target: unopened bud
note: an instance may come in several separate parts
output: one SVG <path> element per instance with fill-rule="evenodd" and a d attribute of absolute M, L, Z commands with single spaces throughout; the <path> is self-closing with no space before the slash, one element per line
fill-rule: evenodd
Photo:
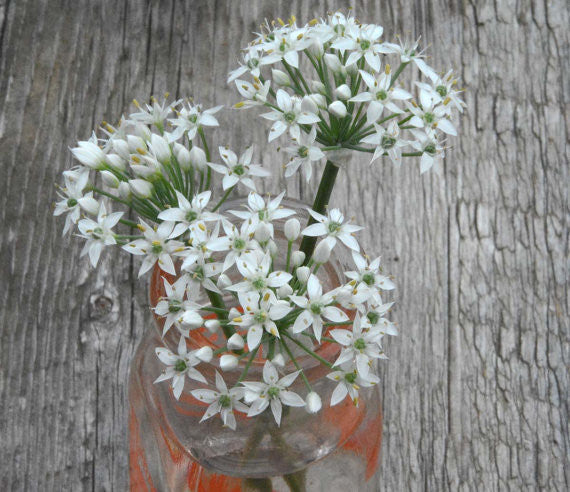
<path fill-rule="evenodd" d="M 213 334 L 217 332 L 221 326 L 219 321 L 216 319 L 208 319 L 210 320 L 206 320 L 204 324 L 206 328 L 209 332 Z"/>
<path fill-rule="evenodd" d="M 286 298 L 293 293 L 293 289 L 292 288 L 289 284 L 285 284 L 277 289 L 277 293 L 280 298 Z"/>
<path fill-rule="evenodd" d="M 306 97 L 310 98 L 319 109 L 326 109 L 327 106 L 326 99 L 322 94 L 316 93 L 314 93 L 307 96 Z"/>
<path fill-rule="evenodd" d="M 118 187 L 120 183 L 119 179 L 111 172 L 106 170 L 104 170 L 100 172 L 102 179 L 103 183 L 108 187 L 113 189 L 118 188 Z"/>
<path fill-rule="evenodd" d="M 291 80 L 287 74 L 280 70 L 276 69 L 272 69 L 272 78 L 275 83 L 277 85 L 289 87 L 291 84 Z"/>
<path fill-rule="evenodd" d="M 127 141 L 120 139 L 113 139 L 112 141 L 112 145 L 114 152 L 121 156 L 124 160 L 129 160 L 130 156 L 129 147 Z"/>
<path fill-rule="evenodd" d="M 191 157 L 190 153 L 186 147 L 178 143 L 175 143 L 174 148 L 175 155 L 178 162 L 182 170 L 187 171 L 191 169 Z"/>
<path fill-rule="evenodd" d="M 220 364 L 221 371 L 228 371 L 237 368 L 238 364 L 238 358 L 233 355 L 229 354 L 225 354 L 220 357 L 219 365 Z"/>
<path fill-rule="evenodd" d="M 305 253 L 301 251 L 296 251 L 292 253 L 291 257 L 291 261 L 293 266 L 298 266 L 302 265 L 305 259 Z"/>
<path fill-rule="evenodd" d="M 278 254 L 278 248 L 276 244 L 273 240 L 269 240 L 267 248 L 271 256 L 274 257 Z"/>
<path fill-rule="evenodd" d="M 280 367 L 284 367 L 285 365 L 285 360 L 283 355 L 281 354 L 276 354 L 271 361 L 274 365 Z"/>
<path fill-rule="evenodd" d="M 206 166 L 206 156 L 204 151 L 200 148 L 194 145 L 190 151 L 190 158 L 191 164 L 199 170 L 204 170 Z"/>
<path fill-rule="evenodd" d="M 326 241 L 320 241 L 316 247 L 313 254 L 313 259 L 315 263 L 320 264 L 327 263 L 330 257 L 331 251 L 330 244 Z"/>
<path fill-rule="evenodd" d="M 260 243 L 264 243 L 268 241 L 271 237 L 272 230 L 268 223 L 261 222 L 257 226 L 254 235 L 255 239 Z"/>
<path fill-rule="evenodd" d="M 309 84 L 311 89 L 314 93 L 323 94 L 326 92 L 326 88 L 324 84 L 318 80 L 311 80 Z"/>
<path fill-rule="evenodd" d="M 170 162 L 171 152 L 170 146 L 166 140 L 162 136 L 155 134 L 151 134 L 151 147 L 154 154 L 158 161 L 162 163 L 166 163 Z"/>
<path fill-rule="evenodd" d="M 343 118 L 347 115 L 347 111 L 346 107 L 343 102 L 337 100 L 330 104 L 328 108 L 329 112 L 334 116 L 338 117 L 339 118 Z"/>
<path fill-rule="evenodd" d="M 140 198 L 147 198 L 151 196 L 153 190 L 153 186 L 147 181 L 143 179 L 133 179 L 128 182 L 131 190 L 134 194 Z"/>
<path fill-rule="evenodd" d="M 228 349 L 232 350 L 236 350 L 243 349 L 243 348 L 245 344 L 244 339 L 238 334 L 236 333 L 230 337 L 227 342 L 227 345 Z"/>
<path fill-rule="evenodd" d="M 85 196 L 77 200 L 80 207 L 84 210 L 91 215 L 97 215 L 100 207 L 100 203 L 95 199 L 91 196 Z"/>
<path fill-rule="evenodd" d="M 322 402 L 320 396 L 316 392 L 312 391 L 307 395 L 306 402 L 306 407 L 305 407 L 307 412 L 313 414 L 318 412 L 322 407 Z"/>
<path fill-rule="evenodd" d="M 342 100 L 346 100 L 350 98 L 351 96 L 351 91 L 348 85 L 344 84 L 343 84 L 336 88 L 335 93 L 338 99 Z"/>
<path fill-rule="evenodd" d="M 197 350 L 193 355 L 199 359 L 201 361 L 205 362 L 209 362 L 211 361 L 213 356 L 213 352 L 212 348 L 208 346 L 204 346 Z"/>
<path fill-rule="evenodd" d="M 309 268 L 305 266 L 304 267 L 300 267 L 296 269 L 296 275 L 298 279 L 302 284 L 306 284 L 311 273 Z"/>
<path fill-rule="evenodd" d="M 315 114 L 318 113 L 319 109 L 317 105 L 310 96 L 304 96 L 302 100 L 301 106 L 301 110 L 304 111 Z"/>
<path fill-rule="evenodd" d="M 125 161 L 120 155 L 116 154 L 107 154 L 106 159 L 106 160 L 109 165 L 115 169 L 120 170 L 122 171 L 126 169 L 126 165 Z"/>
<path fill-rule="evenodd" d="M 328 68 L 335 73 L 342 72 L 344 68 L 338 56 L 334 54 L 328 53 L 324 55 L 324 60 Z"/>
<path fill-rule="evenodd" d="M 232 285 L 231 279 L 225 274 L 222 274 L 218 276 L 217 287 L 221 290 L 222 290 Z"/>
<path fill-rule="evenodd" d="M 127 199 L 129 198 L 131 194 L 131 190 L 129 184 L 126 182 L 120 182 L 118 187 L 118 191 L 119 195 L 122 199 Z"/>
<path fill-rule="evenodd" d="M 299 236 L 301 227 L 299 220 L 295 218 L 290 218 L 292 219 L 287 220 L 284 226 L 284 234 L 288 241 L 292 242 L 296 240 Z"/>

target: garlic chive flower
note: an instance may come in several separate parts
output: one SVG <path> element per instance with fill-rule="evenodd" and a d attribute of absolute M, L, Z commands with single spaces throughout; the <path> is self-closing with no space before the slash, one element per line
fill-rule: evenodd
<path fill-rule="evenodd" d="M 366 378 L 359 374 L 356 368 L 349 364 L 344 364 L 340 370 L 332 371 L 326 377 L 338 383 L 331 396 L 330 406 L 335 406 L 349 396 L 354 405 L 358 407 L 359 397 L 359 390 L 362 388 L 369 388 L 379 383 L 379 378 L 370 372 Z"/>
<path fill-rule="evenodd" d="M 224 175 L 222 185 L 224 190 L 231 188 L 240 183 L 254 191 L 257 189 L 251 177 L 266 177 L 270 176 L 270 172 L 264 169 L 259 165 L 251 164 L 253 152 L 253 147 L 249 147 L 238 159 L 235 153 L 226 147 L 219 147 L 219 153 L 225 165 L 208 162 L 208 165 L 215 171 Z"/>
<path fill-rule="evenodd" d="M 294 146 L 285 147 L 285 152 L 291 155 L 291 160 L 286 164 L 285 177 L 291 177 L 302 166 L 305 176 L 306 182 L 310 181 L 312 174 L 312 164 L 319 161 L 325 157 L 325 155 L 319 147 L 320 146 L 315 145 L 316 133 L 316 129 L 314 126 L 308 135 L 301 134 L 299 139 L 296 141 Z"/>
<path fill-rule="evenodd" d="M 352 234 L 364 228 L 362 227 L 344 222 L 344 215 L 336 208 L 329 211 L 326 217 L 310 209 L 308 210 L 310 215 L 318 222 L 307 227 L 303 231 L 304 236 L 314 236 L 312 237 L 326 236 L 326 240 L 333 250 L 338 238 L 345 246 L 356 251 L 360 250 L 358 243 Z"/>
<path fill-rule="evenodd" d="M 114 234 L 111 229 L 117 224 L 123 215 L 123 212 L 116 212 L 107 214 L 105 204 L 101 203 L 96 221 L 88 218 L 83 219 L 78 222 L 78 228 L 83 238 L 87 239 L 80 256 L 88 254 L 92 266 L 96 267 L 98 263 L 103 247 L 117 244 Z"/>
<path fill-rule="evenodd" d="M 178 117 L 170 121 L 175 128 L 171 135 L 171 140 L 178 140 L 182 135 L 186 134 L 188 139 L 192 140 L 195 138 L 200 127 L 215 127 L 219 126 L 219 122 L 213 115 L 221 110 L 223 106 L 218 106 L 205 110 L 199 104 L 195 105 L 187 102 L 187 106 L 182 107 L 178 112 Z"/>

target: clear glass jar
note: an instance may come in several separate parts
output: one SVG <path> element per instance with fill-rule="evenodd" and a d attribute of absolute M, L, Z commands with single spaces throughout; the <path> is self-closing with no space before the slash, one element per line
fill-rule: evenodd
<path fill-rule="evenodd" d="M 236 411 L 237 427 L 235 431 L 223 427 L 220 419 L 215 417 L 199 424 L 205 409 L 204 404 L 190 396 L 190 391 L 204 385 L 187 378 L 180 400 L 175 399 L 168 383 L 152 384 L 164 368 L 155 355 L 155 347 L 165 345 L 175 352 L 178 339 L 173 329 L 162 339 L 162 323 L 158 318 L 140 343 L 130 368 L 129 398 L 130 408 L 130 472 L 131 490 L 189 491 L 296 491 L 377 490 L 377 481 L 374 477 L 378 466 L 382 427 L 381 405 L 378 388 L 364 388 L 360 393 L 359 403 L 356 407 L 348 398 L 334 407 L 328 406 L 335 383 L 326 377 L 329 369 L 303 352 L 296 352 L 295 356 L 314 389 L 322 397 L 323 407 L 317 414 L 308 414 L 304 408 L 285 407 L 280 428 L 276 425 L 270 411 L 252 419 Z M 349 255 L 343 248 L 336 247 L 328 264 L 319 269 L 319 277 L 326 291 L 338 286 L 348 265 Z M 224 345 L 223 335 L 211 335 L 207 330 L 193 330 L 188 343 L 191 350 L 207 343 L 214 348 Z M 161 277 L 165 274 L 155 267 L 150 284 L 150 302 L 153 307 L 164 293 Z M 325 342 L 313 349 L 322 357 L 331 362 L 337 358 L 338 345 Z M 282 206 L 296 209 L 300 222 L 307 218 L 306 205 L 294 200 L 283 200 Z M 259 357 L 251 366 L 246 380 L 261 381 L 263 362 Z M 275 239 L 282 251 L 286 251 L 286 240 L 283 235 L 284 220 L 275 222 Z M 246 197 L 226 202 L 222 210 L 239 210 L 246 202 Z M 201 363 L 200 370 L 209 382 L 214 381 L 215 366 Z M 236 382 L 242 371 L 238 369 L 223 374 L 229 387 Z M 291 389 L 303 395 L 307 392 L 299 377 Z M 292 372 L 296 369 L 290 361 L 284 372 Z M 232 296 L 225 298 L 227 307 L 235 303 Z"/>

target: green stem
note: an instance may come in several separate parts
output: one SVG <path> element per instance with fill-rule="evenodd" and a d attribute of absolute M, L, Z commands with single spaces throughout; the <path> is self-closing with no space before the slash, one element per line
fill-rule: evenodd
<path fill-rule="evenodd" d="M 333 366 L 330 362 L 323 358 L 294 338 L 288 334 L 284 332 L 282 334 L 288 338 L 294 343 L 300 347 L 301 349 L 314 358 L 318 360 L 325 365 L 330 368 L 334 367 Z"/>
<path fill-rule="evenodd" d="M 409 62 L 402 62 L 394 74 L 392 75 L 390 84 L 389 88 L 391 88 L 394 84 L 401 73 L 406 66 Z"/>
<path fill-rule="evenodd" d="M 251 353 L 250 357 L 247 362 L 242 373 L 236 383 L 236 385 L 244 380 L 248 373 L 249 369 L 252 364 L 255 357 L 258 352 L 261 345 L 258 345 Z"/>
<path fill-rule="evenodd" d="M 211 162 L 211 156 L 205 135 L 202 127 L 197 128 L 204 146 L 204 151 L 206 156 L 207 162 Z M 210 166 L 207 166 L 207 173 L 206 184 L 205 189 L 210 189 L 211 177 L 211 170 Z"/>
<path fill-rule="evenodd" d="M 327 205 L 328 205 L 339 169 L 339 167 L 331 161 L 327 160 L 326 164 L 312 208 L 316 213 L 325 214 Z M 316 243 L 317 237 L 303 236 L 300 248 L 305 254 L 305 263 L 308 262 L 314 250 Z M 315 220 L 311 216 L 307 225 L 315 224 Z"/>
<path fill-rule="evenodd" d="M 219 318 L 223 320 L 227 320 L 228 318 L 227 310 L 222 297 L 219 293 L 211 291 L 206 289 L 206 292 L 213 307 L 215 308 Z M 227 340 L 228 339 L 236 332 L 231 325 L 223 325 L 222 329 Z"/>
<path fill-rule="evenodd" d="M 235 184 L 234 186 L 230 187 L 223 196 L 213 209 L 212 212 L 213 212 L 217 211 L 220 207 L 227 199 L 232 191 L 235 187 Z"/>
<path fill-rule="evenodd" d="M 310 383 L 301 367 L 299 365 L 296 359 L 284 340 L 281 338 L 280 340 L 281 344 L 287 353 L 290 359 L 293 363 L 298 371 L 300 371 L 300 374 L 309 392 L 313 391 L 312 390 Z"/>

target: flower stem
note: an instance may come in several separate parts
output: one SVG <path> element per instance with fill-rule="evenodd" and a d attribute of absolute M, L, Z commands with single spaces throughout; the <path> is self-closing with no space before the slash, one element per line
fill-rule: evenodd
<path fill-rule="evenodd" d="M 213 212 L 217 211 L 222 204 L 226 201 L 232 191 L 235 187 L 235 185 L 231 187 L 230 187 L 223 196 L 213 209 L 212 212 Z"/>
<path fill-rule="evenodd" d="M 217 309 L 218 318 L 221 318 L 223 321 L 228 319 L 227 311 L 222 296 L 216 292 L 211 291 L 206 289 L 206 292 L 213 307 Z M 228 339 L 236 332 L 231 325 L 223 325 L 222 329 L 227 340 Z"/>
<path fill-rule="evenodd" d="M 327 160 L 326 164 L 312 208 L 316 212 L 320 214 L 324 214 L 328 205 L 335 182 L 339 170 L 338 166 L 329 160 Z M 316 243 L 317 237 L 303 236 L 300 248 L 300 251 L 305 252 L 305 263 L 307 263 L 312 256 Z M 311 216 L 307 225 L 315 223 L 316 222 Z"/>
<path fill-rule="evenodd" d="M 309 392 L 313 391 L 312 390 L 310 383 L 301 367 L 299 365 L 293 354 L 284 340 L 281 338 L 280 340 L 281 344 L 287 353 L 290 359 L 298 370 L 300 371 L 300 374 Z"/>
<path fill-rule="evenodd" d="M 314 352 L 297 340 L 288 334 L 284 332 L 282 334 L 288 338 L 294 343 L 307 353 L 314 358 L 318 360 L 325 365 L 330 368 L 334 367 L 331 363 Z"/>

